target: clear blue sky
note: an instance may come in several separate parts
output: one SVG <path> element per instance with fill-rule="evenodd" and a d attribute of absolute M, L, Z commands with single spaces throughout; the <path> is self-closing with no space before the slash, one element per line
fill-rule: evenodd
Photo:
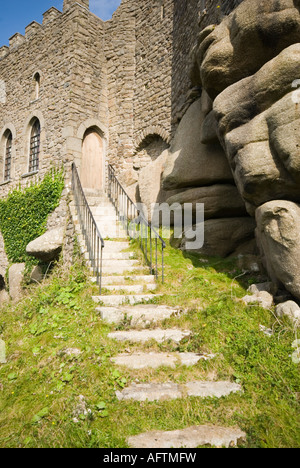
<path fill-rule="evenodd" d="M 63 0 L 9 0 L 7 1 L 1 0 L 0 19 L 0 47 L 3 45 L 8 45 L 8 39 L 17 32 L 24 34 L 25 30 L 25 27 L 33 21 L 42 22 L 42 14 L 51 7 L 53 6 L 62 11 Z M 92 12 L 96 14 L 104 20 L 111 18 L 112 13 L 115 11 L 121 2 L 121 0 L 90 0 L 90 8 Z M 3 1 L 6 5 L 1 5 Z"/>

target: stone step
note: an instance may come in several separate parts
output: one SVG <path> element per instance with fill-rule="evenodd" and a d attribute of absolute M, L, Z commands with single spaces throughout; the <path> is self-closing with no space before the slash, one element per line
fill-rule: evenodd
<path fill-rule="evenodd" d="M 103 239 L 107 238 L 116 239 L 128 239 L 128 236 L 126 231 L 120 226 L 116 226 L 115 224 L 109 225 L 108 224 L 104 225 L 98 222 L 99 223 L 96 222 L 97 227 Z M 78 219 L 73 218 L 73 221 L 76 231 L 79 235 L 82 234 L 81 231 L 80 225 Z"/>
<path fill-rule="evenodd" d="M 104 249 L 103 252 L 103 261 L 114 260 L 135 260 L 135 259 L 131 257 L 134 257 L 134 253 L 128 252 L 122 253 L 124 252 L 111 252 Z M 87 259 L 89 259 L 88 255 L 84 257 Z M 84 247 L 84 245 L 80 245 L 83 247 Z"/>
<path fill-rule="evenodd" d="M 98 208 L 99 207 L 103 208 L 114 209 L 114 207 L 111 203 L 107 198 L 95 197 L 87 197 L 87 199 L 88 205 L 91 211 Z"/>
<path fill-rule="evenodd" d="M 103 238 L 102 232 L 111 232 L 116 234 L 119 233 L 126 236 L 127 238 L 127 234 L 123 227 L 116 225 L 116 223 L 111 224 L 107 223 L 103 224 L 105 223 L 96 222 L 98 228 Z"/>
<path fill-rule="evenodd" d="M 114 266 L 117 267 L 131 267 L 135 266 L 140 265 L 140 264 L 139 260 L 135 259 L 103 259 L 103 267 L 108 266 L 113 268 Z"/>
<path fill-rule="evenodd" d="M 148 284 L 142 285 L 144 284 L 129 285 L 123 284 L 125 285 L 103 285 L 103 289 L 113 292 L 118 292 L 125 291 L 123 292 L 127 294 L 127 293 L 142 294 L 145 290 L 152 291 L 156 289 L 158 285 L 154 284 Z"/>
<path fill-rule="evenodd" d="M 99 228 L 102 237 L 104 240 L 111 239 L 127 239 L 127 234 L 125 231 L 113 230 L 100 230 Z"/>
<path fill-rule="evenodd" d="M 122 323 L 125 319 L 129 322 L 132 327 L 139 326 L 147 326 L 152 323 L 156 323 L 169 318 L 174 315 L 180 315 L 180 309 L 173 308 L 165 306 L 157 305 L 139 305 L 141 306 L 127 307 L 126 306 L 120 307 L 97 307 L 97 311 L 99 312 L 102 319 L 108 323 L 113 323 L 118 324 Z"/>
<path fill-rule="evenodd" d="M 106 216 L 108 215 L 101 216 L 97 215 L 99 216 L 93 216 L 95 223 L 101 227 L 105 228 L 118 228 L 123 229 L 122 225 L 115 216 Z M 79 225 L 79 218 L 76 213 L 72 218 L 75 225 Z"/>
<path fill-rule="evenodd" d="M 96 222 L 100 224 L 100 223 L 104 223 L 108 225 L 116 225 L 119 221 L 116 215 L 115 214 L 111 215 L 102 214 L 104 215 L 97 214 L 93 214 L 93 216 Z"/>
<path fill-rule="evenodd" d="M 118 249 L 118 248 L 115 250 L 111 248 L 106 248 L 106 242 L 109 242 L 108 241 L 104 239 L 104 242 L 105 246 L 103 250 L 103 259 L 110 260 L 119 260 L 117 259 L 124 260 L 136 260 L 135 255 L 135 253 L 131 252 L 126 252 L 122 251 L 125 249 Z M 87 247 L 85 241 L 81 238 L 80 240 L 77 235 L 78 244 L 81 249 L 81 251 L 85 252 L 87 251 Z"/>
<path fill-rule="evenodd" d="M 119 222 L 119 221 L 114 210 L 107 207 L 103 207 L 105 208 L 101 208 L 101 211 L 99 208 L 95 209 L 95 208 L 91 210 L 94 218 L 95 220 L 100 219 L 102 222 L 103 220 L 104 219 L 108 219 L 106 220 L 113 222 L 111 221 Z"/>
<path fill-rule="evenodd" d="M 128 445 L 132 448 L 147 449 L 158 449 L 185 448 L 190 449 L 205 446 L 209 446 L 219 448 L 223 447 L 226 448 L 240 446 L 246 442 L 246 433 L 238 428 L 231 427 L 233 428 L 217 426 L 204 425 L 202 426 L 193 426 L 182 430 L 166 431 L 154 431 L 140 434 L 136 436 L 129 437 L 127 440 Z"/>
<path fill-rule="evenodd" d="M 106 194 L 98 194 L 98 195 L 95 193 L 85 193 L 86 199 L 89 205 L 93 206 L 96 203 L 100 204 L 103 202 L 110 203 L 108 204 L 112 205 L 111 201 L 109 199 Z"/>
<path fill-rule="evenodd" d="M 113 208 L 114 210 L 114 206 L 108 198 L 92 197 L 87 197 L 87 201 L 89 206 L 91 210 L 99 207 L 110 208 L 110 209 Z"/>
<path fill-rule="evenodd" d="M 156 369 L 162 366 L 167 367 L 174 368 L 178 365 L 182 365 L 190 367 L 196 365 L 200 360 L 207 361 L 214 358 L 216 356 L 212 354 L 181 353 L 141 353 L 127 354 L 121 354 L 111 359 L 114 364 L 118 366 L 123 366 L 127 368 L 135 370 L 151 368 Z"/>
<path fill-rule="evenodd" d="M 108 276 L 112 275 L 116 275 L 131 274 L 131 273 L 136 274 L 140 271 L 145 273 L 146 267 L 140 266 L 134 266 L 130 267 L 126 266 L 116 266 L 110 267 L 106 266 L 102 268 L 103 275 L 108 275 Z M 91 271 L 92 273 L 92 268 Z"/>
<path fill-rule="evenodd" d="M 115 240 L 117 241 L 106 241 L 105 244 L 105 251 L 114 251 L 112 252 L 121 251 L 127 249 L 131 246 L 130 245 L 128 241 L 119 241 Z"/>
<path fill-rule="evenodd" d="M 103 303 L 105 307 L 106 306 L 119 306 L 127 303 L 131 305 L 140 304 L 144 302 L 148 302 L 154 299 L 160 295 L 148 294 L 143 294 L 141 295 L 123 295 L 93 296 L 92 299 L 97 303 Z"/>
<path fill-rule="evenodd" d="M 107 276 L 103 278 L 103 280 L 102 284 L 105 285 L 110 285 L 117 284 L 115 285 L 125 284 L 123 285 L 128 284 L 127 281 L 130 281 L 135 283 L 156 284 L 156 279 L 154 275 L 138 275 L 126 276 L 122 275 L 124 276 Z M 96 278 L 91 278 L 91 281 L 94 282 L 96 281 Z"/>
<path fill-rule="evenodd" d="M 114 340 L 121 341 L 139 342 L 144 343 L 151 340 L 154 340 L 159 343 L 162 343 L 169 340 L 178 343 L 184 338 L 190 336 L 191 332 L 186 330 L 185 331 L 178 329 L 168 329 L 164 330 L 162 329 L 158 329 L 150 330 L 147 329 L 143 330 L 138 330 L 118 331 L 107 334 L 109 338 Z"/>
<path fill-rule="evenodd" d="M 124 241 L 125 242 L 115 241 L 106 241 L 104 242 L 105 246 L 103 250 L 103 254 L 113 254 L 122 253 L 128 254 L 132 256 L 135 253 L 129 252 L 123 252 L 124 250 L 129 248 L 130 246 L 128 242 Z M 77 236 L 78 241 L 81 246 L 86 247 L 85 240 L 80 230 Z"/>
<path fill-rule="evenodd" d="M 109 251 L 104 248 L 103 253 L 103 259 L 106 260 L 127 260 L 134 259 L 135 254 L 132 252 L 113 252 Z"/>
<path fill-rule="evenodd" d="M 169 399 L 175 399 L 188 397 L 211 398 L 215 397 L 219 398 L 227 396 L 233 393 L 238 393 L 242 392 L 242 388 L 240 385 L 232 383 L 228 381 L 221 381 L 217 382 L 209 381 L 194 381 L 183 384 L 179 384 L 171 382 L 165 383 L 153 383 L 133 384 L 121 391 L 116 391 L 116 396 L 119 401 L 127 400 L 142 401 L 157 401 Z"/>
<path fill-rule="evenodd" d="M 107 199 L 100 199 L 96 197 L 88 197 L 87 201 L 91 210 L 92 211 L 98 208 L 104 209 L 106 208 L 110 210 L 112 209 L 115 210 L 115 209 L 111 202 Z"/>
<path fill-rule="evenodd" d="M 107 197 L 107 196 L 104 189 L 88 188 L 83 188 L 83 191 L 86 197 L 90 196 L 101 197 Z"/>
<path fill-rule="evenodd" d="M 128 253 L 116 252 L 110 252 L 103 250 L 103 256 L 102 258 L 104 267 L 105 266 L 131 266 L 138 265 L 139 261 L 137 259 L 131 258 L 135 255 L 134 254 L 129 252 Z M 87 252 L 86 251 L 85 258 L 87 260 L 89 260 L 89 256 Z M 81 245 L 82 249 L 85 250 L 84 245 Z M 98 257 L 98 255 L 96 255 L 96 260 Z M 101 258 L 101 255 L 99 255 L 99 258 Z M 135 262 L 133 263 L 130 262 Z"/>
<path fill-rule="evenodd" d="M 113 206 L 109 206 L 105 205 L 107 206 L 97 206 L 91 207 L 91 210 L 94 217 L 100 216 L 101 217 L 105 216 L 112 217 L 117 217 L 115 209 Z"/>
<path fill-rule="evenodd" d="M 116 220 L 111 220 L 104 217 L 100 219 L 99 217 L 95 218 L 94 218 L 97 225 L 97 226 L 108 229 L 108 228 L 111 229 L 113 228 L 118 229 L 123 229 L 124 231 L 123 225 Z"/>

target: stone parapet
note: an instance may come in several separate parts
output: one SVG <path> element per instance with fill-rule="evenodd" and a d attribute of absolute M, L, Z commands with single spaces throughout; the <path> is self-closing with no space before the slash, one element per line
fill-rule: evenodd
<path fill-rule="evenodd" d="M 9 40 L 9 47 L 12 48 L 17 47 L 22 44 L 25 40 L 25 37 L 19 33 L 15 33 Z"/>

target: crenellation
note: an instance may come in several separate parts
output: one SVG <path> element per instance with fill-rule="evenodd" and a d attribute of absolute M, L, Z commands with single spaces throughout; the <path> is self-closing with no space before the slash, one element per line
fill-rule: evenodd
<path fill-rule="evenodd" d="M 63 7 L 63 12 L 65 12 L 70 8 L 76 4 L 84 7 L 88 9 L 89 11 L 89 0 L 64 0 Z"/>
<path fill-rule="evenodd" d="M 49 9 L 44 13 L 43 14 L 43 25 L 45 25 L 50 22 L 54 20 L 59 16 L 62 14 L 57 8 L 53 7 L 52 7 Z"/>
<path fill-rule="evenodd" d="M 0 59 L 4 58 L 9 52 L 9 47 L 5 46 L 2 46 L 0 49 Z"/>
<path fill-rule="evenodd" d="M 28 25 L 25 29 L 25 38 L 27 39 L 34 34 L 35 34 L 41 30 L 42 29 L 42 25 L 39 23 L 35 21 L 34 21 Z"/>
<path fill-rule="evenodd" d="M 21 34 L 20 33 L 16 33 L 10 38 L 9 39 L 9 46 L 10 48 L 14 48 L 20 46 L 25 41 L 25 37 Z"/>

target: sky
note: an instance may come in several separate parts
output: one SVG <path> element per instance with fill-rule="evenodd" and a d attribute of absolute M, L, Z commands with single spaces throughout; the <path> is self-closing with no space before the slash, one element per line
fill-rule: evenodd
<path fill-rule="evenodd" d="M 5 2 L 5 7 L 0 8 L 0 46 L 9 44 L 9 38 L 17 32 L 24 34 L 25 32 L 25 27 L 33 21 L 36 21 L 42 24 L 42 14 L 53 6 L 62 11 L 63 0 L 10 0 Z M 121 0 L 90 0 L 90 10 L 104 20 L 110 19 L 113 13 L 121 3 Z M 4 0 L 0 0 L 0 7 L 1 5 Z"/>

